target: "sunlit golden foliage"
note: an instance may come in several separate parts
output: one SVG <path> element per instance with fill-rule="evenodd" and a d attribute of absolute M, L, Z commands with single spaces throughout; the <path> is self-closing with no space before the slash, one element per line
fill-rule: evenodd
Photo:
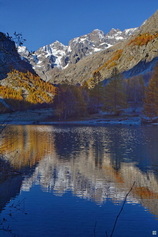
<path fill-rule="evenodd" d="M 35 75 L 30 72 L 25 73 L 14 70 L 12 72 L 8 73 L 7 78 L 3 80 L 3 83 L 1 83 L 0 90 L 0 97 L 4 98 L 5 99 L 12 99 L 21 101 L 23 100 L 30 103 L 36 104 L 41 103 L 39 104 L 46 103 L 52 103 L 55 95 L 57 91 L 56 87 L 55 87 L 51 84 L 40 79 L 39 76 Z"/>
<path fill-rule="evenodd" d="M 90 89 L 95 87 L 96 83 L 94 78 L 92 77 L 90 78 L 86 81 L 85 81 L 83 86 L 87 85 L 85 86 L 89 89 Z"/>
<path fill-rule="evenodd" d="M 124 50 L 120 49 L 115 51 L 114 52 L 109 60 L 108 60 L 101 66 L 94 71 L 94 73 L 100 71 L 104 68 L 108 68 L 108 69 L 113 67 L 117 65 L 117 62 L 120 58 L 123 52 L 123 51 Z"/>
<path fill-rule="evenodd" d="M 152 39 L 158 38 L 158 33 L 153 34 L 147 33 L 143 33 L 145 34 L 141 34 L 136 37 L 129 42 L 128 45 L 138 45 L 140 46 L 147 45 L 149 41 L 154 40 Z"/>
<path fill-rule="evenodd" d="M 99 72 L 100 76 L 100 80 L 101 78 L 101 70 L 104 69 L 108 69 L 106 70 L 112 69 L 117 66 L 117 62 L 120 58 L 122 56 L 123 50 L 121 49 L 114 51 L 112 55 L 109 60 L 106 61 L 103 65 L 99 67 L 93 72 L 93 76 L 86 81 L 86 82 L 88 86 L 88 88 L 94 88 L 95 85 L 99 83 L 98 78 L 95 77 L 96 74 L 97 76 Z"/>
<path fill-rule="evenodd" d="M 0 86 L 0 97 L 7 99 L 23 100 L 22 93 L 20 89 L 16 90 L 8 86 Z"/>
<path fill-rule="evenodd" d="M 109 64 L 107 67 L 107 69 L 109 69 L 115 67 L 117 65 L 116 61 L 113 61 L 110 63 Z"/>

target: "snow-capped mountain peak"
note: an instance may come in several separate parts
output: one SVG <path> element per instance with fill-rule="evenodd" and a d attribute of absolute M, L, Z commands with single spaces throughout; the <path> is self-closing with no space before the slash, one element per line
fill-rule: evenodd
<path fill-rule="evenodd" d="M 125 29 L 123 32 L 127 35 L 131 35 L 139 28 L 132 28 L 128 29 Z"/>
<path fill-rule="evenodd" d="M 133 28 L 123 30 L 125 31 L 120 31 L 122 30 L 112 28 L 110 32 L 105 35 L 105 37 L 108 43 L 111 43 L 113 45 L 121 41 L 123 41 L 131 36 L 137 29 L 138 28 Z"/>
<path fill-rule="evenodd" d="M 26 46 L 17 46 L 17 50 L 20 55 L 22 60 L 28 57 L 29 57 L 30 53 Z"/>
<path fill-rule="evenodd" d="M 55 68 L 63 69 L 70 64 L 74 64 L 84 57 L 106 49 L 126 39 L 135 32 L 137 28 L 133 28 L 122 31 L 118 29 L 113 28 L 106 34 L 102 31 L 98 29 L 94 29 L 92 32 L 70 40 L 68 46 L 65 45 L 58 41 L 52 43 L 44 46 L 40 48 L 32 54 L 29 53 L 25 46 L 18 47 L 18 51 L 21 56 L 27 58 L 33 66 L 35 70 L 41 77 L 51 70 Z"/>

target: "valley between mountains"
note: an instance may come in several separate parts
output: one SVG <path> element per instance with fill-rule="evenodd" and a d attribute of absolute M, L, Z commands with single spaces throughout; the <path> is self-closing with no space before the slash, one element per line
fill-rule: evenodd
<path fill-rule="evenodd" d="M 25 46 L 17 46 L 10 36 L 0 32 L 0 121 L 7 120 L 9 122 L 26 123 L 48 123 L 80 121 L 88 123 L 108 123 L 113 122 L 137 124 L 144 122 L 158 122 L 158 11 L 157 11 L 139 27 L 125 30 L 113 29 L 107 33 L 97 29 L 85 35 L 70 40 L 69 45 L 64 45 L 58 41 L 42 47 L 34 52 L 29 52 Z"/>

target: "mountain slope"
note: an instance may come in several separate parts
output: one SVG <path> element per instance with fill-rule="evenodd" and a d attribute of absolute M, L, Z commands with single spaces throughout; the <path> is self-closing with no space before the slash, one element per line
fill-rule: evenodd
<path fill-rule="evenodd" d="M 26 47 L 19 47 L 18 50 L 19 53 L 23 58 L 28 60 L 33 66 L 38 75 L 45 80 L 49 80 L 51 75 L 53 71 L 58 71 L 65 68 L 69 65 L 76 63 L 87 56 L 103 50 L 108 48 L 118 43 L 123 41 L 128 38 L 135 32 L 137 31 L 137 28 L 129 29 L 122 31 L 118 29 L 113 29 L 108 33 L 106 34 L 102 31 L 97 29 L 88 34 L 71 39 L 67 47 L 58 41 L 40 48 L 31 55 L 26 49 Z"/>
<path fill-rule="evenodd" d="M 100 81 L 111 77 L 113 69 L 117 67 L 119 73 L 128 73 L 128 77 L 132 76 L 132 74 L 138 74 L 143 72 L 148 69 L 148 64 L 153 61 L 154 63 L 150 63 L 150 69 L 151 71 L 157 61 L 156 59 L 158 56 L 158 10 L 154 15 L 147 20 L 135 33 L 135 34 L 128 39 L 111 47 L 107 49 L 92 55 L 88 56 L 80 61 L 76 64 L 70 65 L 65 69 L 59 72 L 55 72 L 52 76 L 51 82 L 58 83 L 67 80 L 72 83 L 76 84 L 77 83 L 81 83 L 81 84 L 85 81 L 91 82 L 91 79 L 94 79 L 95 72 L 100 74 Z M 132 71 L 132 69 L 136 69 L 137 66 L 137 70 Z"/>

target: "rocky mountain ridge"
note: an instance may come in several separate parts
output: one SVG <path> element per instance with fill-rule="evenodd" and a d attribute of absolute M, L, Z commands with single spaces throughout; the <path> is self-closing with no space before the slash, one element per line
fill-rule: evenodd
<path fill-rule="evenodd" d="M 123 31 L 117 29 L 113 29 L 106 34 L 102 31 L 97 29 L 93 30 L 91 33 L 72 39 L 67 46 L 63 44 L 58 41 L 40 48 L 31 55 L 25 46 L 18 47 L 18 51 L 24 60 L 28 60 L 33 66 L 38 75 L 42 78 L 46 80 L 50 80 L 50 74 L 52 74 L 52 71 L 57 71 L 65 68 L 72 64 L 76 64 L 79 61 L 87 56 L 106 49 L 114 45 L 127 39 L 139 29 L 133 28 L 131 29 L 127 29 Z"/>
<path fill-rule="evenodd" d="M 151 74 L 152 71 L 158 60 L 158 11 L 137 28 L 123 30 L 113 29 L 108 33 L 106 34 L 102 31 L 97 29 L 86 35 L 75 38 L 70 41 L 68 47 L 58 41 L 46 46 L 42 47 L 32 54 L 31 54 L 24 48 L 20 48 L 19 52 L 24 59 L 29 61 L 38 75 L 45 80 L 57 84 L 65 81 L 74 84 L 78 83 L 82 84 L 85 81 L 91 84 L 91 79 L 94 80 L 94 76 L 96 72 L 99 73 L 100 80 L 104 80 L 112 77 L 112 72 L 115 66 L 117 68 L 119 73 L 121 73 L 126 77 L 131 77 L 140 74 Z"/>
<path fill-rule="evenodd" d="M 156 11 L 154 15 L 144 22 L 133 35 L 128 38 L 128 39 L 116 44 L 109 48 L 95 54 L 90 55 L 86 57 L 81 60 L 76 64 L 72 64 L 63 70 L 57 72 L 53 71 L 54 74 L 49 75 L 50 79 L 52 76 L 51 82 L 55 83 L 59 83 L 63 81 L 67 81 L 74 84 L 78 83 L 83 84 L 86 80 L 90 85 L 92 80 L 95 80 L 95 73 L 98 73 L 100 81 L 113 77 L 112 76 L 113 69 L 117 67 L 118 73 L 121 73 L 128 77 L 131 77 L 139 74 L 150 73 L 153 69 L 155 65 L 158 61 L 158 11 Z"/>

